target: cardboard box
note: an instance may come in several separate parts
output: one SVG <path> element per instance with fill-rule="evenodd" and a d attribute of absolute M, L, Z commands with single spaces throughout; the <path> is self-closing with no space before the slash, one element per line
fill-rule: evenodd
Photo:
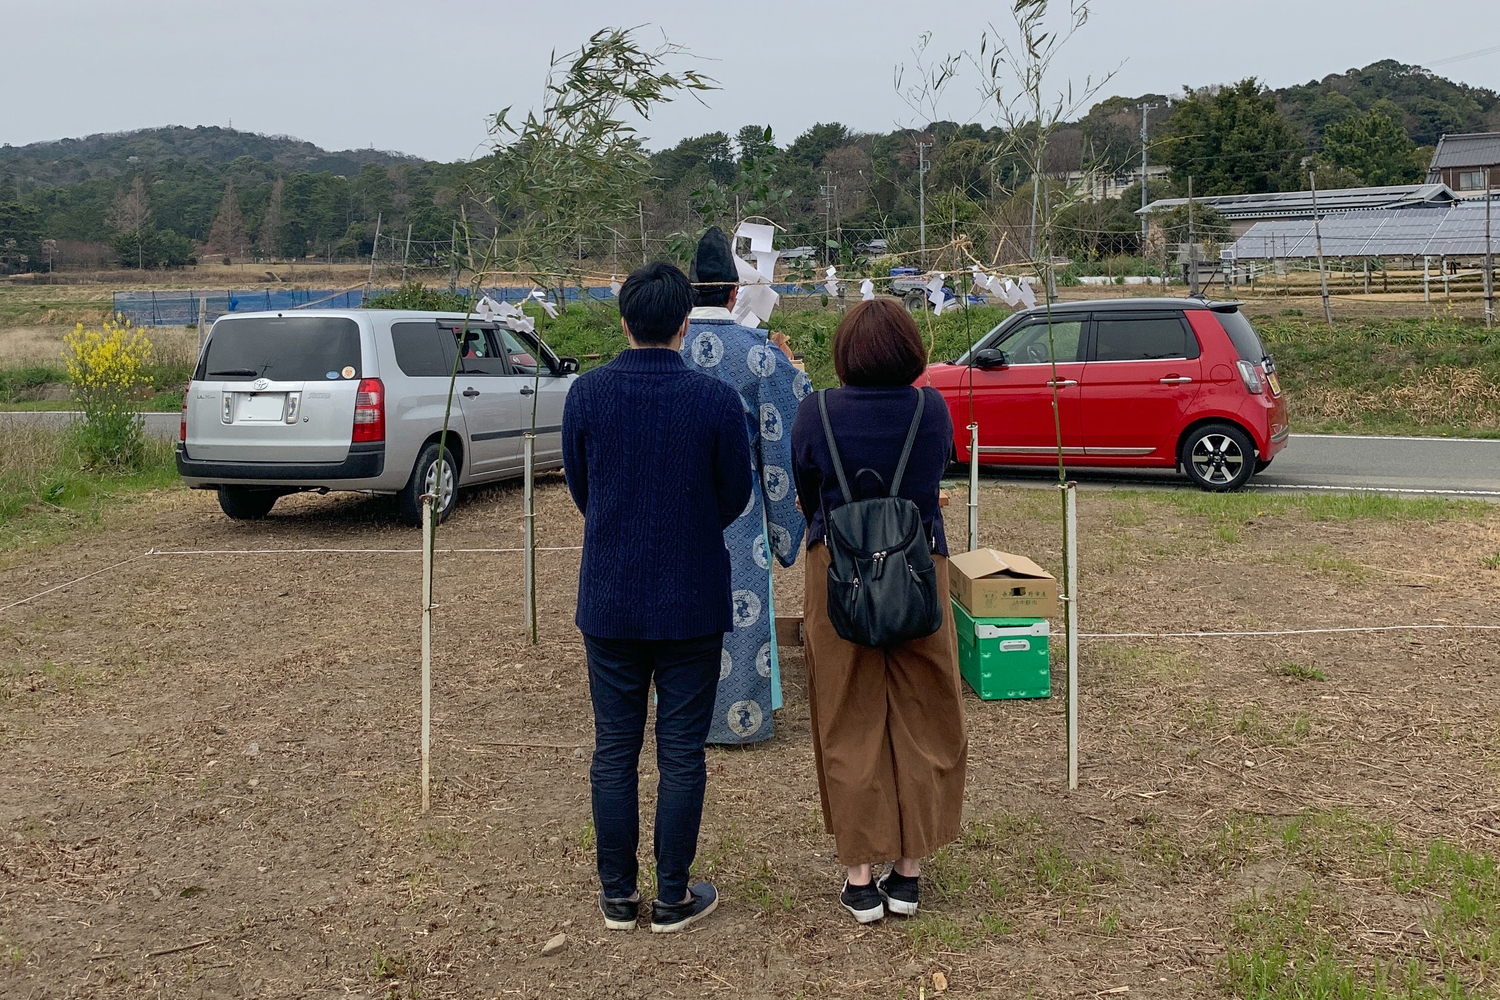
<path fill-rule="evenodd" d="M 1058 586 L 1055 578 L 1028 558 L 991 549 L 977 550 L 949 556 L 951 596 L 976 618 L 1047 618 L 1057 615 Z"/>
<path fill-rule="evenodd" d="M 775 620 L 775 629 L 777 646 L 805 646 L 805 635 L 802 616 L 778 616 Z"/>

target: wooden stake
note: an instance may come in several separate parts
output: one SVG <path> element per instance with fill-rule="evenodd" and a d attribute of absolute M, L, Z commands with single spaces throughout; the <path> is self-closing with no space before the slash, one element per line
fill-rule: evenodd
<path fill-rule="evenodd" d="M 1310 170 L 1309 175 L 1315 233 L 1315 242 L 1320 278 L 1322 304 L 1326 322 L 1332 327 L 1333 322 L 1332 318 L 1327 278 L 1321 241 L 1320 226 L 1320 219 L 1317 206 L 1317 192 L 1314 172 Z"/>
<path fill-rule="evenodd" d="M 534 479 L 535 469 L 535 433 L 529 431 L 523 436 L 524 458 L 524 478 L 523 491 L 524 515 L 523 570 L 525 582 L 524 615 L 532 646 L 538 644 L 536 600 Z"/>
<path fill-rule="evenodd" d="M 433 571 L 433 561 L 435 537 L 434 495 L 425 493 L 422 498 L 423 564 L 422 589 L 422 651 L 421 674 L 421 784 L 422 813 L 426 814 L 430 807 L 431 676 L 431 658 Z"/>
<path fill-rule="evenodd" d="M 1067 593 L 1064 598 L 1065 604 L 1067 697 L 1066 714 L 1068 788 L 1073 791 L 1078 788 L 1078 619 L 1077 593 L 1078 589 L 1076 483 L 1070 481 L 1059 487 L 1064 490 L 1065 510 L 1065 572 Z"/>

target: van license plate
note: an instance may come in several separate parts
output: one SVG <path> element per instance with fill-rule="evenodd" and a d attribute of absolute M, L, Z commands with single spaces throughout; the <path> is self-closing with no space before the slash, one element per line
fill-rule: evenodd
<path fill-rule="evenodd" d="M 239 394 L 238 404 L 235 411 L 235 422 L 279 422 L 284 418 L 285 393 L 270 392 L 272 393 L 259 393 Z"/>

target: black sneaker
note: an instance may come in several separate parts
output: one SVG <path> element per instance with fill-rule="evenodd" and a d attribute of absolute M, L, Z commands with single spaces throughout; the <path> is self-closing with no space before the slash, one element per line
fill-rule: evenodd
<path fill-rule="evenodd" d="M 890 912 L 903 916 L 911 916 L 916 914 L 919 904 L 919 877 L 908 877 L 901 875 L 892 869 L 877 882 L 877 887 L 886 907 Z"/>
<path fill-rule="evenodd" d="M 640 900 L 638 895 L 634 898 L 619 899 L 606 897 L 601 889 L 598 899 L 599 909 L 604 917 L 606 928 L 612 930 L 635 930 L 638 924 Z"/>
<path fill-rule="evenodd" d="M 885 908 L 880 892 L 872 882 L 862 885 L 852 885 L 846 880 L 840 896 L 840 901 L 844 908 L 850 912 L 859 923 L 866 924 L 881 920 L 885 915 Z"/>
<path fill-rule="evenodd" d="M 691 885 L 687 901 L 669 905 L 658 899 L 652 902 L 652 933 L 671 933 L 683 930 L 714 911 L 718 903 L 717 891 L 711 883 L 703 882 Z"/>

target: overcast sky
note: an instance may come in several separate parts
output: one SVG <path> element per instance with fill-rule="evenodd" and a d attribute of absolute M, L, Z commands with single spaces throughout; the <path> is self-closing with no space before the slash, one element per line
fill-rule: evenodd
<path fill-rule="evenodd" d="M 915 0 L 745 0 L 704 3 L 603 0 L 359 0 L 218 0 L 0 0 L 7 97 L 0 109 L 0 141 L 13 144 L 170 124 L 219 124 L 258 132 L 291 134 L 329 149 L 377 147 L 443 160 L 474 157 L 486 149 L 485 117 L 510 104 L 524 109 L 537 101 L 551 50 L 568 51 L 599 27 L 629 22 L 655 42 L 665 35 L 693 51 L 696 65 L 720 82 L 702 104 L 682 98 L 641 127 L 654 150 L 688 135 L 768 123 L 783 143 L 817 121 L 837 121 L 862 131 L 925 123 L 894 94 L 893 70 L 911 59 L 918 35 L 930 30 L 933 54 L 975 48 L 985 26 L 1007 27 L 1009 3 L 957 0 L 936 6 Z M 1092 18 L 1061 53 L 1052 77 L 1061 85 L 1117 69 L 1102 95 L 1162 92 L 1255 76 L 1272 86 L 1300 83 L 1387 57 L 1418 64 L 1470 84 L 1500 89 L 1500 3 L 1488 0 L 1450 9 L 1402 0 L 1268 0 L 1190 3 L 1162 0 L 1094 0 Z M 976 110 L 976 75 L 971 71 L 950 88 L 943 116 L 965 120 Z"/>

